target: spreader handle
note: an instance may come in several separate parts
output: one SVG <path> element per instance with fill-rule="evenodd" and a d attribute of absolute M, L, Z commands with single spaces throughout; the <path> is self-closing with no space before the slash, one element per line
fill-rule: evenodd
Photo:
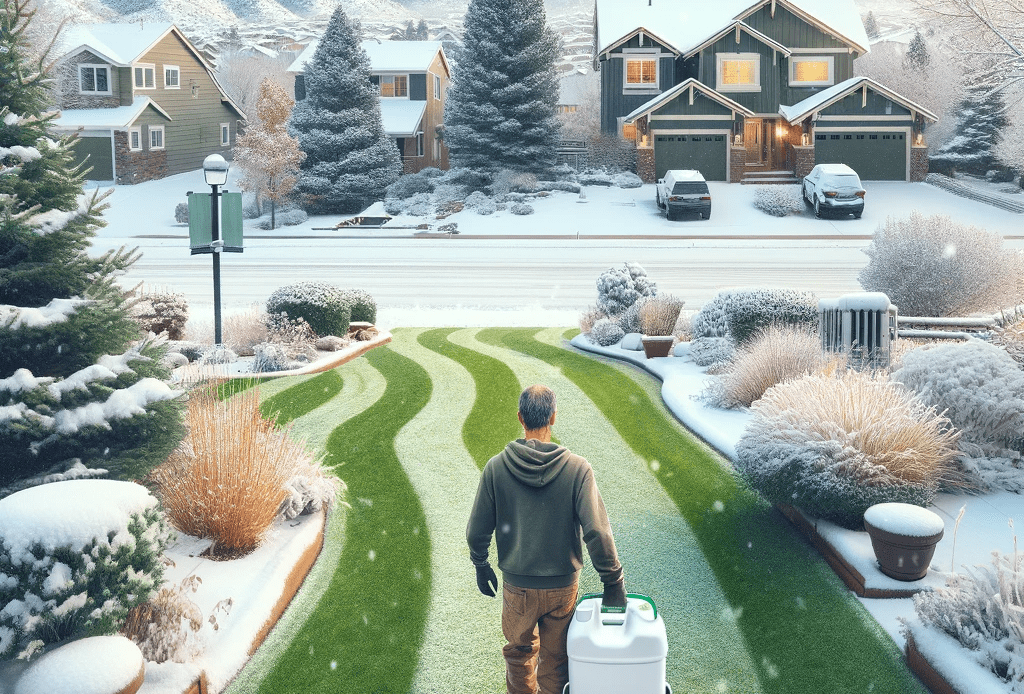
<path fill-rule="evenodd" d="M 650 604 L 654 611 L 654 618 L 657 619 L 657 608 L 652 598 L 648 596 L 640 594 L 629 593 L 625 597 L 640 599 Z M 577 602 L 577 606 L 585 600 L 595 598 L 603 598 L 603 593 L 588 593 L 581 596 Z M 602 604 L 601 613 L 622 613 L 626 608 L 606 607 Z"/>

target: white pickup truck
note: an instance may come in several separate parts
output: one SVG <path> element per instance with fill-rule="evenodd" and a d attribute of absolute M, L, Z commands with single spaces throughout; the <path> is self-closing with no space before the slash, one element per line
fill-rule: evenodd
<path fill-rule="evenodd" d="M 657 181 L 656 190 L 656 201 L 659 208 L 664 210 L 668 219 L 673 220 L 677 219 L 679 215 L 686 213 L 694 213 L 705 219 L 709 219 L 711 214 L 711 196 L 707 183 L 698 170 L 668 170 L 663 177 Z"/>

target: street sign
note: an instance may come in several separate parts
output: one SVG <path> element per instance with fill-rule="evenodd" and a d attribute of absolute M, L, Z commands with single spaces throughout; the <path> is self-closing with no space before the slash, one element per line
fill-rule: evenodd
<path fill-rule="evenodd" d="M 188 197 L 189 219 L 189 230 L 191 255 L 214 252 L 212 244 L 211 193 L 190 193 Z M 243 252 L 242 193 L 221 193 L 219 202 L 220 216 L 219 238 L 223 242 L 223 252 Z"/>

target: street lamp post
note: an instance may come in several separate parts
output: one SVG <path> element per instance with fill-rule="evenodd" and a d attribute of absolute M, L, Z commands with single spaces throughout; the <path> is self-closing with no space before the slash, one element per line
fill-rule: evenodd
<path fill-rule="evenodd" d="M 220 257 L 225 243 L 220 239 L 220 219 L 218 205 L 220 193 L 218 189 L 226 183 L 229 166 L 228 162 L 219 154 L 210 154 L 203 162 L 204 176 L 207 184 L 211 186 L 211 212 L 212 228 L 211 245 L 213 254 L 214 310 L 215 342 L 218 346 L 222 344 L 221 317 L 220 266 Z"/>

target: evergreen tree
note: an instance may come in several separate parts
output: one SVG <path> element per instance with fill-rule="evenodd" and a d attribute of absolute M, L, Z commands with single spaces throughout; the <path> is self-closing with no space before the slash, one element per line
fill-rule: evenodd
<path fill-rule="evenodd" d="M 300 151 L 298 140 L 289 134 L 286 127 L 294 102 L 285 89 L 269 78 L 263 78 L 257 100 L 254 121 L 237 141 L 233 151 L 233 160 L 245 173 L 239 184 L 240 188 L 256 193 L 257 208 L 262 210 L 262 198 L 271 200 L 271 229 L 275 228 L 275 210 L 277 205 L 285 201 L 293 190 L 297 182 L 297 171 L 305 155 Z"/>
<path fill-rule="evenodd" d="M 915 33 L 909 44 L 907 52 L 904 60 L 904 66 L 919 71 L 925 70 L 929 66 L 931 59 L 925 39 L 919 28 Z"/>
<path fill-rule="evenodd" d="M 74 166 L 73 141 L 47 132 L 54 115 L 42 116 L 45 50 L 35 63 L 29 63 L 26 33 L 33 16 L 29 0 L 1 0 L 4 13 L 0 17 L 0 217 L 0 462 L 0 488 L 42 474 L 64 471 L 75 458 L 91 468 L 102 467 L 119 476 L 140 476 L 169 453 L 183 433 L 181 419 L 171 391 L 158 378 L 168 375 L 153 348 L 128 349 L 139 334 L 114 279 L 137 259 L 138 253 L 122 249 L 92 259 L 87 252 L 96 229 L 102 226 L 103 195 L 83 195 L 85 169 Z"/>
<path fill-rule="evenodd" d="M 383 198 L 385 189 L 401 175 L 402 164 L 395 141 L 384 134 L 378 94 L 370 81 L 369 58 L 360 45 L 360 29 L 358 23 L 352 23 L 339 5 L 333 14 L 313 56 L 305 65 L 306 98 L 295 105 L 288 129 L 299 140 L 299 144 L 306 157 L 301 166 L 297 189 L 307 210 L 315 214 L 345 214 L 359 212 L 372 202 Z"/>
<path fill-rule="evenodd" d="M 472 0 L 466 13 L 463 49 L 454 70 L 452 87 L 448 94 L 445 117 L 445 139 L 453 166 L 483 170 L 500 168 L 530 172 L 541 172 L 556 162 L 555 150 L 559 133 L 557 116 L 558 82 L 554 65 L 558 49 L 557 36 L 547 28 L 543 0 Z"/>
<path fill-rule="evenodd" d="M 429 30 L 427 25 L 424 19 L 421 19 L 418 24 L 416 30 L 416 40 L 424 41 L 429 40 Z"/>
<path fill-rule="evenodd" d="M 970 73 L 970 82 L 966 85 L 963 98 L 956 108 L 957 120 L 954 137 L 930 157 L 930 166 L 936 170 L 959 171 L 983 175 L 997 163 L 993 150 L 1000 140 L 1002 132 L 1009 126 L 1003 95 L 999 88 L 998 76 L 990 69 Z"/>
<path fill-rule="evenodd" d="M 411 41 L 416 39 L 416 31 L 413 22 L 410 18 L 407 23 L 404 33 L 401 38 L 401 40 Z"/>
<path fill-rule="evenodd" d="M 864 21 L 864 27 L 868 37 L 873 39 L 879 37 L 880 30 L 876 19 L 872 11 L 869 12 Z"/>

